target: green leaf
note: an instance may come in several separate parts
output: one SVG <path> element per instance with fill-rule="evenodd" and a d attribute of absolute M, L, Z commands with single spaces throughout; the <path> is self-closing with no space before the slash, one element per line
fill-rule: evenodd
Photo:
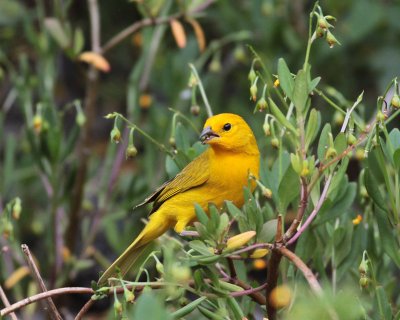
<path fill-rule="evenodd" d="M 198 220 L 201 224 L 206 225 L 209 220 L 208 216 L 199 204 L 195 203 L 195 212 Z"/>
<path fill-rule="evenodd" d="M 393 151 L 398 150 L 400 149 L 400 130 L 397 128 L 395 128 L 390 132 L 389 137 L 390 142 L 393 149 Z"/>
<path fill-rule="evenodd" d="M 141 294 L 136 303 L 133 314 L 132 319 L 145 319 L 160 320 L 164 320 L 171 319 L 170 314 L 166 310 L 162 303 L 154 296 L 152 292 L 145 292 Z"/>
<path fill-rule="evenodd" d="M 190 241 L 189 244 L 190 248 L 191 248 L 201 254 L 207 256 L 212 256 L 213 254 L 205 244 L 205 243 L 199 240 L 192 240 L 194 241 Z"/>
<path fill-rule="evenodd" d="M 203 301 L 207 299 L 207 298 L 203 296 L 193 301 L 180 309 L 177 310 L 171 314 L 172 318 L 175 319 L 180 319 L 185 316 L 187 315 L 196 309 L 198 305 L 200 305 Z"/>
<path fill-rule="evenodd" d="M 400 168 L 400 149 L 399 149 L 395 151 L 393 155 L 393 161 L 396 169 L 399 170 Z"/>
<path fill-rule="evenodd" d="M 44 25 L 47 30 L 53 38 L 58 44 L 62 49 L 66 49 L 70 44 L 70 40 L 65 30 L 60 22 L 57 18 L 49 17 L 50 18 L 45 18 L 44 23 Z"/>
<path fill-rule="evenodd" d="M 379 189 L 378 184 L 375 178 L 371 172 L 370 173 L 371 168 L 367 168 L 365 172 L 364 178 L 365 186 L 369 195 L 377 206 L 385 212 L 387 213 L 387 206 L 381 193 Z"/>
<path fill-rule="evenodd" d="M 290 71 L 284 59 L 280 58 L 278 61 L 278 76 L 280 85 L 283 91 L 290 100 L 292 100 L 292 99 L 294 88 L 295 83 Z"/>
<path fill-rule="evenodd" d="M 307 77 L 307 74 L 302 68 L 297 74 L 295 81 L 294 89 L 293 94 L 293 100 L 292 100 L 295 106 L 298 113 L 301 114 L 305 108 L 306 106 L 307 101 L 309 92 L 308 88 L 309 88 Z"/>
<path fill-rule="evenodd" d="M 258 235 L 257 233 L 257 242 L 263 243 L 270 242 L 274 239 L 276 234 L 277 228 L 277 219 L 273 219 L 264 223 L 262 227 L 261 231 Z"/>
<path fill-rule="evenodd" d="M 346 186 L 342 184 L 342 181 L 346 173 L 347 168 L 348 166 L 349 160 L 348 158 L 344 158 L 341 163 L 338 167 L 338 169 L 334 175 L 332 179 L 331 185 L 328 192 L 328 197 L 333 201 L 334 201 L 337 194 L 338 188 L 343 188 Z"/>
<path fill-rule="evenodd" d="M 276 117 L 277 121 L 284 127 L 285 127 L 290 131 L 296 136 L 298 136 L 298 133 L 296 129 L 295 128 L 280 110 L 273 100 L 271 98 L 267 98 L 269 99 L 269 103 L 271 110 L 272 114 Z"/>
<path fill-rule="evenodd" d="M 243 212 L 239 209 L 230 201 L 225 201 L 226 206 L 230 214 L 231 214 L 233 218 L 237 219 L 242 216 L 243 216 Z"/>
<path fill-rule="evenodd" d="M 347 140 L 345 134 L 342 132 L 336 136 L 336 137 L 334 141 L 334 146 L 336 150 L 338 155 L 342 153 L 347 147 Z"/>
<path fill-rule="evenodd" d="M 383 287 L 383 286 L 378 285 L 380 286 L 376 286 L 376 296 L 381 320 L 391 320 L 392 318 L 392 309 L 384 288 Z"/>
<path fill-rule="evenodd" d="M 300 189 L 300 184 L 299 177 L 293 169 L 292 166 L 289 166 L 284 175 L 278 189 L 279 203 L 278 207 L 280 213 L 284 213 L 291 202 L 299 195 Z"/>
<path fill-rule="evenodd" d="M 317 77 L 313 79 L 309 84 L 309 92 L 313 91 L 316 87 L 320 81 L 321 79 L 321 77 Z"/>
<path fill-rule="evenodd" d="M 305 138 L 305 144 L 306 150 L 314 140 L 318 132 L 320 126 L 321 120 L 320 114 L 316 109 L 312 109 L 309 116 L 306 129 Z"/>
<path fill-rule="evenodd" d="M 318 145 L 318 158 L 322 163 L 324 159 L 326 151 L 329 146 L 329 133 L 331 133 L 331 127 L 329 123 L 327 123 L 324 127 L 321 133 Z"/>
<path fill-rule="evenodd" d="M 393 261 L 400 269 L 400 257 L 399 244 L 397 238 L 394 234 L 395 229 L 390 226 L 389 220 L 385 212 L 377 208 L 377 214 L 375 215 L 379 231 L 379 236 L 381 240 L 381 244 L 384 251 Z"/>

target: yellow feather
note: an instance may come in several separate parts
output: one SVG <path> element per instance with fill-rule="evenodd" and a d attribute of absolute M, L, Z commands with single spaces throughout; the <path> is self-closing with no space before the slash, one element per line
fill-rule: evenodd
<path fill-rule="evenodd" d="M 115 275 L 117 266 L 124 276 L 143 253 L 148 245 L 170 228 L 174 228 L 179 233 L 183 231 L 185 227 L 196 219 L 194 204 L 198 204 L 207 212 L 209 203 L 213 203 L 218 207 L 222 207 L 225 200 L 230 200 L 237 206 L 242 206 L 244 202 L 243 195 L 243 187 L 248 185 L 248 178 L 250 173 L 258 178 L 259 173 L 259 152 L 255 138 L 251 129 L 241 117 L 234 114 L 225 113 L 211 117 L 206 121 L 201 138 L 204 143 L 210 146 L 206 151 L 191 162 L 172 180 L 164 184 L 143 203 L 154 202 L 152 213 L 148 223 L 140 234 L 122 254 L 105 272 L 98 281 L 100 285 L 104 284 L 108 278 Z M 253 190 L 256 184 L 252 184 Z"/>

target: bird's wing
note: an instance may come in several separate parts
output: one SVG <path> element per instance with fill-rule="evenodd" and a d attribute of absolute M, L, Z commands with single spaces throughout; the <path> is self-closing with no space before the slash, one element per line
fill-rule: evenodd
<path fill-rule="evenodd" d="M 163 203 L 174 195 L 204 184 L 208 180 L 209 176 L 209 165 L 208 152 L 206 151 L 192 161 L 174 178 L 166 182 L 162 185 L 152 194 L 148 197 L 141 203 L 136 207 L 149 203 L 154 202 L 154 204 L 151 213 L 157 210 L 161 205 Z"/>

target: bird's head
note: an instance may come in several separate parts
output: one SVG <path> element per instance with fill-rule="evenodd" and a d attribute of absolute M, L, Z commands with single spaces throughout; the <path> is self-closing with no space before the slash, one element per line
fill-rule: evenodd
<path fill-rule="evenodd" d="M 249 153 L 258 153 L 258 149 L 254 135 L 252 131 L 245 121 L 238 115 L 227 113 L 222 113 L 208 118 L 201 133 L 200 138 L 203 144 L 209 144 L 214 149 L 220 149 L 244 152 Z"/>

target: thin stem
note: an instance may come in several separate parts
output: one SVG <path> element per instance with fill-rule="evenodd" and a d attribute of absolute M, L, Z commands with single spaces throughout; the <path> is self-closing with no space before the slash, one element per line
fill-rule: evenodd
<path fill-rule="evenodd" d="M 75 319 L 73 320 L 78 320 L 82 319 L 82 318 L 88 311 L 93 304 L 94 304 L 95 300 L 89 299 L 91 300 L 88 300 L 75 317 Z"/>
<path fill-rule="evenodd" d="M 26 244 L 22 244 L 21 247 L 22 250 L 25 255 L 29 268 L 31 272 L 35 278 L 39 288 L 42 292 L 46 292 L 48 290 L 47 289 L 40 274 L 38 269 L 30 252 L 29 248 Z M 52 320 L 53 319 L 62 319 L 62 318 L 57 309 L 51 297 L 46 298 L 46 303 L 49 309 L 45 308 L 45 310 L 47 309 Z"/>
<path fill-rule="evenodd" d="M 10 307 L 10 303 L 3 289 L 0 284 L 0 298 L 6 308 L 9 307 Z M 15 313 L 13 312 L 11 312 L 9 313 L 12 320 L 18 320 L 18 319 Z"/>
<path fill-rule="evenodd" d="M 316 216 L 325 200 L 327 193 L 329 189 L 332 177 L 332 174 L 330 174 L 325 184 L 324 188 L 318 201 L 314 209 L 308 217 L 304 224 L 303 224 L 293 237 L 288 240 L 287 245 L 290 245 L 294 243 L 298 238 L 307 228 L 315 217 Z"/>
<path fill-rule="evenodd" d="M 199 88 L 204 102 L 208 117 L 212 117 L 213 115 L 213 113 L 207 97 L 201 80 L 198 74 L 196 69 L 193 64 L 189 63 L 189 66 L 191 70 L 197 81 L 197 84 Z"/>

